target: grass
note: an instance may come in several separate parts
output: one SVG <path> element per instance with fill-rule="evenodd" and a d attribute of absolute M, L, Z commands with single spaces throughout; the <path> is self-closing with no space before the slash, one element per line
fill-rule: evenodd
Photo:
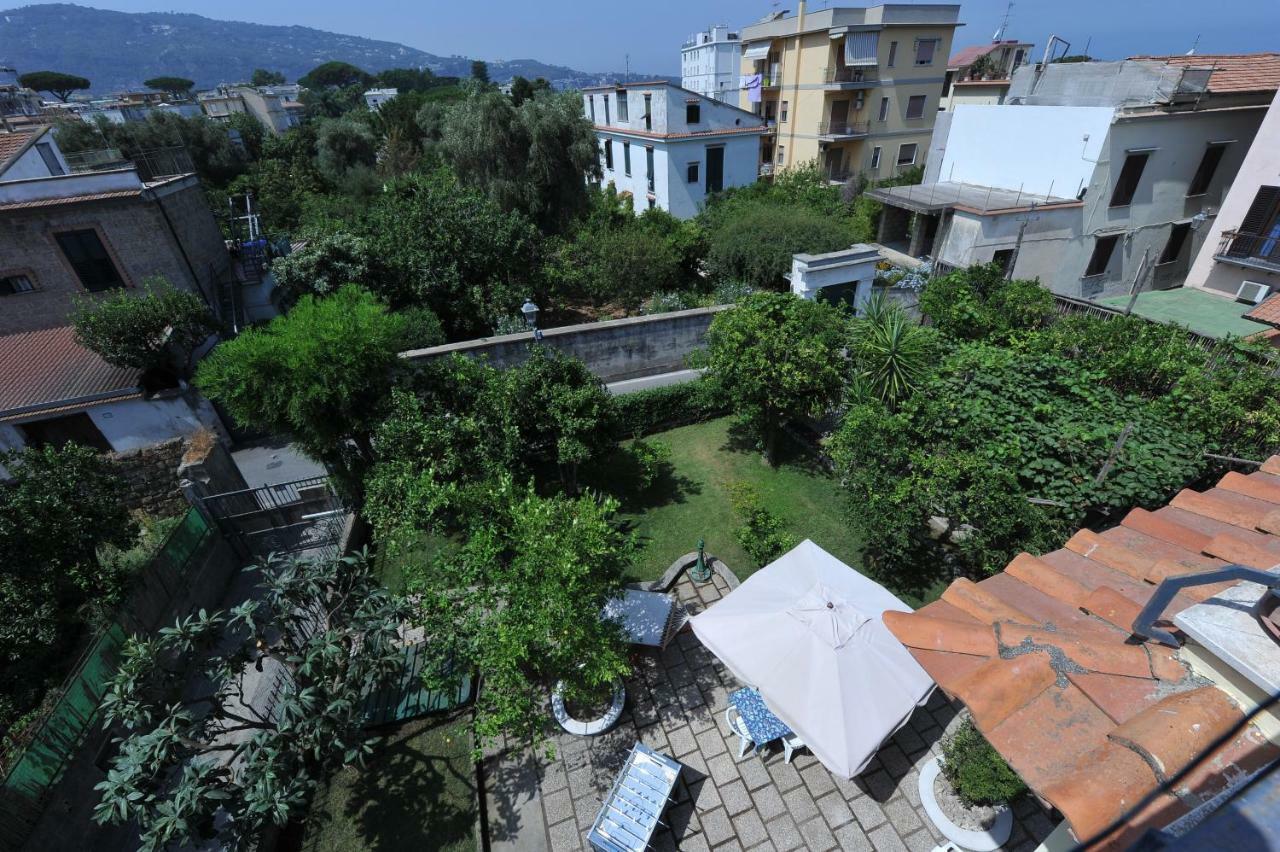
<path fill-rule="evenodd" d="M 472 852 L 478 847 L 475 832 L 477 809 L 474 766 L 471 757 L 471 743 L 465 709 L 445 717 L 434 717 L 408 722 L 386 732 L 364 770 L 348 767 L 334 774 L 314 797 L 300 848 L 303 852 L 389 852 L 403 849 Z"/>
<path fill-rule="evenodd" d="M 641 548 L 630 579 L 657 580 L 676 558 L 695 549 L 700 537 L 705 539 L 707 552 L 719 557 L 742 579 L 759 569 L 739 545 L 734 532 L 740 524 L 731 507 L 729 490 L 736 482 L 749 482 L 759 490 L 765 507 L 781 518 L 787 530 L 800 539 L 809 538 L 849 565 L 858 566 L 862 549 L 842 516 L 844 497 L 837 483 L 802 448 L 783 440 L 778 468 L 770 468 L 729 417 L 659 433 L 646 440 L 666 442 L 672 451 L 669 469 L 649 488 L 640 492 L 623 464 L 611 465 L 608 480 L 591 483 L 618 496 L 622 503 L 622 518 L 635 532 Z"/>

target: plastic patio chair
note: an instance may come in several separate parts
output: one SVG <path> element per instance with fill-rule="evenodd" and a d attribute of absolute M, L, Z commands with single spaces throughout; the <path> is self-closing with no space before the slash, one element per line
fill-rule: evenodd
<path fill-rule="evenodd" d="M 797 733 L 782 738 L 782 742 L 784 750 L 784 763 L 790 763 L 796 750 L 807 747 L 806 745 Z"/>
<path fill-rule="evenodd" d="M 747 728 L 736 708 L 731 705 L 725 709 L 725 719 L 731 733 L 736 734 L 740 739 L 739 759 L 745 756 L 749 748 L 755 745 Z"/>

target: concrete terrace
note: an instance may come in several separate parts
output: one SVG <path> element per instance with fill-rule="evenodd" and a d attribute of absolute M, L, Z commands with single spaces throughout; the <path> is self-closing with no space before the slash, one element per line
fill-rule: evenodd
<path fill-rule="evenodd" d="M 729 734 L 723 718 L 729 694 L 742 686 L 687 628 L 663 653 L 637 653 L 635 672 L 627 682 L 627 705 L 619 725 L 602 736 L 586 738 L 561 733 L 553 738 L 554 758 L 517 748 L 496 748 L 486 755 L 484 768 L 489 828 L 494 852 L 566 852 L 586 849 L 585 837 L 631 745 L 637 740 L 680 761 L 685 767 L 655 844 L 657 850 L 878 850 L 931 850 L 943 840 L 925 816 L 918 795 L 919 770 L 940 748 L 941 736 L 958 722 L 958 709 L 939 692 L 893 737 L 863 774 L 850 782 L 832 775 L 804 749 L 787 765 L 777 742 L 761 757 L 752 752 L 737 760 L 737 737 Z M 1016 820 L 1013 835 L 1004 848 L 1024 852 L 1034 849 L 1056 825 L 1034 799 L 1025 796 L 1014 805 Z M 693 614 L 720 599 L 730 588 L 720 576 L 699 587 L 682 574 L 672 588 Z"/>

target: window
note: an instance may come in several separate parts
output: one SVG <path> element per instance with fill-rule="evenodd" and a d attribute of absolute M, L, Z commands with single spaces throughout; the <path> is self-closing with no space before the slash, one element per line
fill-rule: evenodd
<path fill-rule="evenodd" d="M 886 121 L 888 116 L 890 104 L 890 97 L 882 97 L 880 104 L 878 115 L 878 120 L 882 122 Z"/>
<path fill-rule="evenodd" d="M 651 104 L 652 98 L 651 94 L 644 94 L 644 114 L 645 130 L 652 130 L 652 117 Z"/>
<path fill-rule="evenodd" d="M 992 259 L 992 263 L 998 265 L 1002 273 L 1007 276 L 1010 274 L 1013 257 L 1013 249 L 1001 249 L 994 252 Z"/>
<path fill-rule="evenodd" d="M 900 146 L 896 163 L 899 166 L 910 165 L 914 164 L 917 152 L 917 143 L 908 143 Z"/>
<path fill-rule="evenodd" d="M 594 123 L 596 119 L 595 99 L 595 95 L 588 95 L 589 112 L 591 121 Z"/>
<path fill-rule="evenodd" d="M 52 145 L 46 142 L 41 142 L 36 144 L 36 148 L 51 176 L 59 176 L 67 174 L 65 170 L 59 161 L 53 149 Z"/>
<path fill-rule="evenodd" d="M 75 271 L 83 286 L 92 293 L 124 286 L 124 282 L 110 256 L 95 230 L 87 229 L 56 234 L 55 238 L 61 250 Z"/>
<path fill-rule="evenodd" d="M 690 162 L 687 167 L 687 183 L 694 184 L 699 181 L 699 162 Z"/>
<path fill-rule="evenodd" d="M 1177 223 L 1172 226 L 1169 238 L 1158 261 L 1159 264 L 1172 263 L 1178 260 L 1191 229 L 1190 222 L 1186 223 Z"/>
<path fill-rule="evenodd" d="M 1093 252 L 1085 272 L 1085 277 L 1101 275 L 1106 272 L 1115 248 L 1120 238 L 1119 234 L 1097 238 Z"/>
<path fill-rule="evenodd" d="M 625 141 L 622 144 L 623 149 L 624 169 L 624 175 L 631 176 L 631 166 L 630 143 Z"/>
<path fill-rule="evenodd" d="M 926 99 L 926 95 L 914 95 L 909 97 L 906 114 L 906 119 L 917 119 L 923 117 Z"/>
<path fill-rule="evenodd" d="M 12 275 L 0 276 L 0 296 L 17 294 L 34 291 L 35 287 L 30 277 L 25 274 L 10 274 Z"/>
<path fill-rule="evenodd" d="M 1206 193 L 1220 163 L 1226 148 L 1226 144 L 1215 144 L 1211 143 L 1206 149 L 1187 191 L 1187 196 L 1201 195 Z"/>
<path fill-rule="evenodd" d="M 870 170 L 878 170 L 880 166 L 882 148 L 879 146 L 873 146 L 870 164 Z"/>
<path fill-rule="evenodd" d="M 602 97 L 604 108 L 604 121 L 605 125 L 609 125 L 611 123 L 610 118 L 610 113 L 609 98 L 607 94 L 603 94 Z"/>
<path fill-rule="evenodd" d="M 917 39 L 915 46 L 916 50 L 915 65 L 920 66 L 932 65 L 936 49 L 939 39 L 934 39 Z"/>
<path fill-rule="evenodd" d="M 627 94 L 625 90 L 618 90 L 616 93 L 618 122 L 628 122 L 628 109 Z"/>
<path fill-rule="evenodd" d="M 613 170 L 614 166 L 613 157 L 613 145 L 612 140 L 606 140 L 604 144 L 606 169 Z"/>
<path fill-rule="evenodd" d="M 648 146 L 646 150 L 647 188 L 651 193 L 654 189 L 655 185 L 654 151 L 654 147 Z"/>
<path fill-rule="evenodd" d="M 890 41 L 887 63 L 887 67 L 894 67 L 896 58 L 896 53 L 898 45 L 898 41 Z"/>
<path fill-rule="evenodd" d="M 780 108 L 780 121 L 785 124 L 788 120 L 789 108 L 789 101 L 782 101 Z"/>
<path fill-rule="evenodd" d="M 707 161 L 705 190 L 709 193 L 718 192 L 723 189 L 723 180 L 725 148 L 720 146 L 706 148 L 706 161 Z"/>
<path fill-rule="evenodd" d="M 1128 205 L 1132 202 L 1151 151 L 1130 151 L 1127 156 L 1115 185 L 1109 206 L 1114 207 Z"/>
<path fill-rule="evenodd" d="M 695 124 L 700 123 L 700 104 L 694 103 L 686 104 L 686 124 Z"/>
<path fill-rule="evenodd" d="M 785 146 L 779 145 L 777 148 L 777 156 L 776 160 L 778 165 L 782 165 L 784 163 L 785 151 Z"/>

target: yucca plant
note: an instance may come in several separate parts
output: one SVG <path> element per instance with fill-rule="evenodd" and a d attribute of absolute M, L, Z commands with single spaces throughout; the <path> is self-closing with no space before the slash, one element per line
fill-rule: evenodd
<path fill-rule="evenodd" d="M 893 410 L 916 391 L 935 363 L 939 352 L 939 344 L 935 331 L 918 324 L 899 304 L 878 293 L 868 303 L 862 317 L 855 321 L 850 353 L 854 372 L 850 391 L 857 400 L 875 399 Z"/>

